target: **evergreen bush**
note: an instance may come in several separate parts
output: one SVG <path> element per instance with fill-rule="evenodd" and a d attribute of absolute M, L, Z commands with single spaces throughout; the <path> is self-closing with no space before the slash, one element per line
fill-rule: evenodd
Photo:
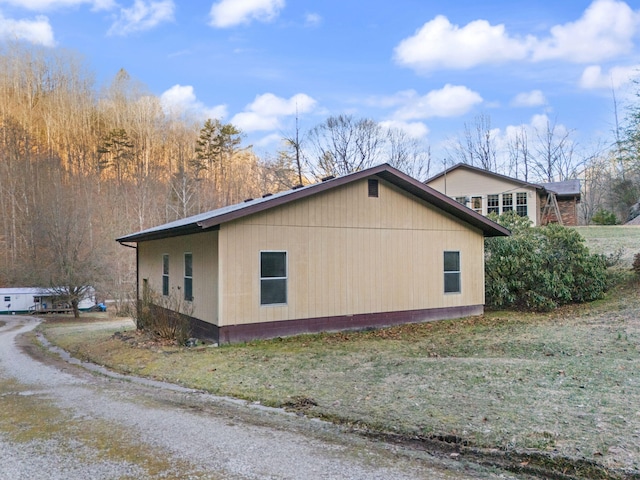
<path fill-rule="evenodd" d="M 533 228 L 529 220 L 512 212 L 492 218 L 512 231 L 512 236 L 487 239 L 485 243 L 485 289 L 487 305 L 502 308 L 508 307 L 539 311 L 546 311 L 564 304 L 591 301 L 602 297 L 606 289 L 607 279 L 605 260 L 601 255 L 590 254 L 582 237 L 573 229 L 554 224 Z"/>

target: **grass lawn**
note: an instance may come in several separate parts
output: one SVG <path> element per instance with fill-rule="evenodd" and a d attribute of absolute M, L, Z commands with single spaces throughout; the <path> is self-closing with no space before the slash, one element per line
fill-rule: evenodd
<path fill-rule="evenodd" d="M 91 320 L 100 328 L 89 328 L 78 322 L 46 323 L 40 327 L 51 341 L 78 356 L 121 371 L 170 381 L 216 393 L 256 401 L 266 405 L 303 408 L 308 415 L 382 432 L 461 442 L 470 448 L 498 450 L 509 453 L 543 453 L 543 458 L 594 462 L 594 470 L 582 471 L 587 478 L 622 478 L 640 473 L 640 301 L 637 282 L 612 290 L 605 299 L 588 305 L 566 307 L 545 315 L 514 312 L 489 312 L 481 317 L 397 327 L 375 331 L 309 335 L 233 346 L 184 348 L 158 345 L 134 345 L 144 339 L 134 331 L 133 323 L 110 323 L 102 317 Z M 640 248 L 637 237 L 626 237 L 622 237 Z"/>
<path fill-rule="evenodd" d="M 585 239 L 591 251 L 595 253 L 599 253 L 610 254 L 622 249 L 621 262 L 626 266 L 631 266 L 635 254 L 640 253 L 640 226 L 589 226 L 587 227 L 576 227 L 576 229 Z"/>

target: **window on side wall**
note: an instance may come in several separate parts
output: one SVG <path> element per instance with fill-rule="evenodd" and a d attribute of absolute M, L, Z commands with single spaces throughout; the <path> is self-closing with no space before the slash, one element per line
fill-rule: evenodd
<path fill-rule="evenodd" d="M 461 293 L 460 267 L 460 251 L 444 251 L 444 293 Z"/>
<path fill-rule="evenodd" d="M 189 301 L 193 301 L 193 274 L 192 253 L 185 253 L 184 256 L 184 300 Z"/>
<path fill-rule="evenodd" d="M 511 193 L 505 193 L 503 194 L 502 195 L 502 211 L 503 213 L 514 210 L 513 209 L 513 194 Z"/>
<path fill-rule="evenodd" d="M 169 296 L 169 254 L 163 254 L 163 258 L 162 289 L 162 296 Z"/>
<path fill-rule="evenodd" d="M 493 213 L 498 214 L 499 214 L 499 195 L 497 194 L 491 194 L 487 196 L 487 214 Z"/>
<path fill-rule="evenodd" d="M 527 192 L 520 192 L 516 194 L 516 211 L 518 215 L 524 217 L 528 216 L 527 201 Z"/>
<path fill-rule="evenodd" d="M 287 253 L 283 251 L 262 251 L 260 255 L 260 305 L 275 305 L 287 303 Z"/>

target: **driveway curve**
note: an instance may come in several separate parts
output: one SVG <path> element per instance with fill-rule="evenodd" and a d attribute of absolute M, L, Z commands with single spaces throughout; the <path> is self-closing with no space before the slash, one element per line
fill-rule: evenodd
<path fill-rule="evenodd" d="M 0 318 L 6 324 L 0 328 L 0 479 L 145 479 L 149 478 L 222 479 L 436 479 L 517 478 L 503 472 L 492 472 L 476 466 L 436 458 L 424 453 L 372 441 L 347 432 L 333 425 L 250 405 L 243 402 L 233 402 L 186 389 L 144 385 L 121 378 L 114 378 L 90 372 L 44 353 L 42 349 L 21 339 L 21 335 L 33 330 L 41 320 L 31 317 L 12 316 Z"/>

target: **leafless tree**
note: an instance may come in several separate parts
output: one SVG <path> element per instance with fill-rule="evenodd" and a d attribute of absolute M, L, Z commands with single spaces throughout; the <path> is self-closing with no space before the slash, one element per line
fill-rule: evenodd
<path fill-rule="evenodd" d="M 491 126 L 491 117 L 487 114 L 483 113 L 475 116 L 473 124 L 464 123 L 464 137 L 455 141 L 450 155 L 454 159 L 458 162 L 476 166 L 493 172 L 497 171 L 497 152 L 494 135 Z"/>
<path fill-rule="evenodd" d="M 350 115 L 330 116 L 322 123 L 313 128 L 308 135 L 310 146 L 314 156 L 308 163 L 309 168 L 316 177 L 322 177 L 331 175 L 338 176 L 362 170 L 380 162 L 380 155 L 384 140 L 384 136 L 381 127 L 371 119 L 356 119 Z"/>
<path fill-rule="evenodd" d="M 571 137 L 572 131 L 559 126 L 555 120 L 552 123 L 548 118 L 543 129 L 536 129 L 536 135 L 537 139 L 533 169 L 536 176 L 541 180 L 547 182 L 567 180 L 575 170 L 575 157 L 574 144 Z"/>

